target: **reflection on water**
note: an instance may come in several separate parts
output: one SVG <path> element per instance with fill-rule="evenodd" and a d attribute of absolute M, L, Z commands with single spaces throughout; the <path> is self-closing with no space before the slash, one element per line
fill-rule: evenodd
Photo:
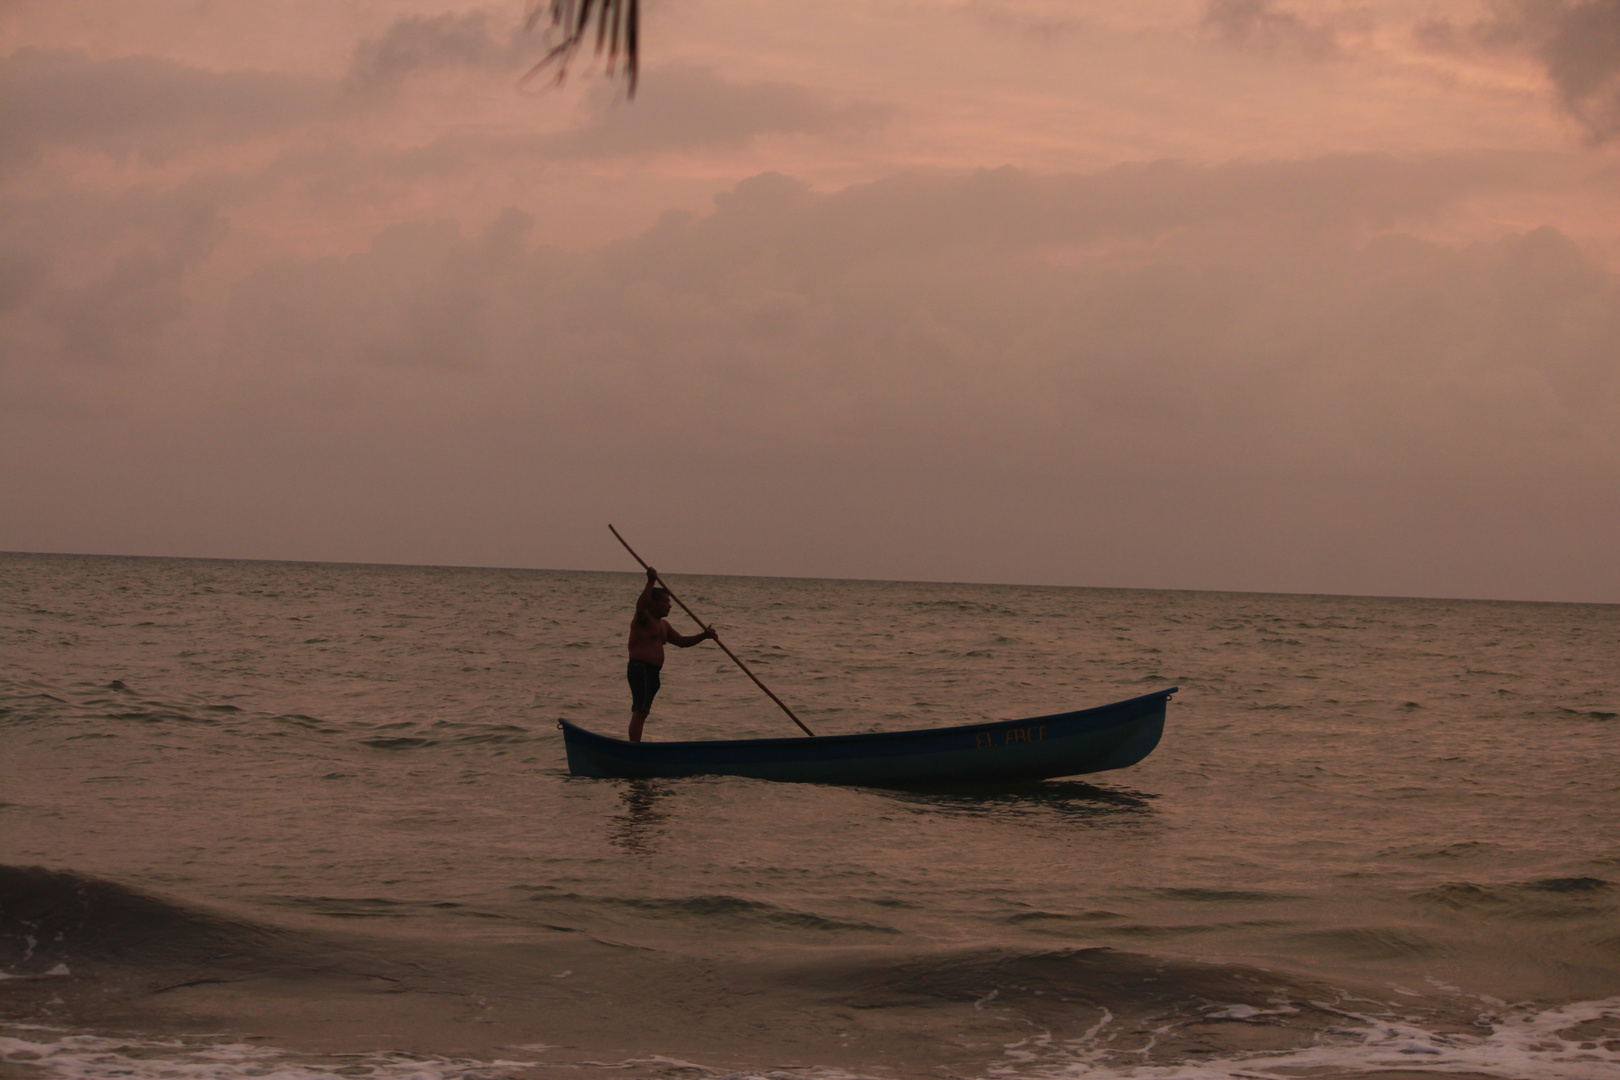
<path fill-rule="evenodd" d="M 610 818 L 609 837 L 611 842 L 626 853 L 639 856 L 649 856 L 657 853 L 659 843 L 665 836 L 663 824 L 669 816 L 668 809 L 659 809 L 659 804 L 673 793 L 667 780 L 627 780 L 619 795 L 624 811 Z"/>

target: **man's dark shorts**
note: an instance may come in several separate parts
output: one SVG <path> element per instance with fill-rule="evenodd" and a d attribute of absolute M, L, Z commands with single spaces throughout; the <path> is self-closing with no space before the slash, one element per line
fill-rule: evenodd
<path fill-rule="evenodd" d="M 653 700 L 660 688 L 660 668 L 646 661 L 631 659 L 628 664 L 628 679 L 632 694 L 632 711 L 639 713 L 650 713 Z"/>

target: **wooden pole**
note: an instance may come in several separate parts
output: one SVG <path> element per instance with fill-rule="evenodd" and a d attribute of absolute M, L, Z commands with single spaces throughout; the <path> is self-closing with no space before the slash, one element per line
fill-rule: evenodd
<path fill-rule="evenodd" d="M 796 716 L 788 706 L 784 703 L 716 636 L 712 639 L 765 694 L 782 709 L 805 734 L 813 737 L 814 733 Z M 704 630 L 712 629 L 669 589 L 659 576 L 658 583 L 670 597 Z M 613 534 L 631 555 L 646 569 L 652 568 L 637 554 L 610 523 L 609 527 Z"/>

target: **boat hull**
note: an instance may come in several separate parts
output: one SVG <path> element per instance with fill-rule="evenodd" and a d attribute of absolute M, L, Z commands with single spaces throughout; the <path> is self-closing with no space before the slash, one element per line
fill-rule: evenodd
<path fill-rule="evenodd" d="M 590 777 L 639 778 L 730 775 L 780 781 L 879 786 L 979 783 L 1016 783 L 1111 770 L 1136 764 L 1155 748 L 1162 734 L 1170 689 L 1099 707 L 1033 718 L 934 729 L 835 736 L 636 743 L 600 735 L 561 719 L 571 774 Z"/>

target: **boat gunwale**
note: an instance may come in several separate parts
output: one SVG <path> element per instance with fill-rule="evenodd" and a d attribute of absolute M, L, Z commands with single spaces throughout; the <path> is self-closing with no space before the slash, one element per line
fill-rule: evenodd
<path fill-rule="evenodd" d="M 713 748 L 742 747 L 763 748 L 775 746 L 821 745 L 916 738 L 967 733 L 1023 726 L 1036 723 L 1075 719 L 1091 713 L 1102 713 L 1161 698 L 1167 703 L 1170 696 L 1179 691 L 1178 685 L 1166 689 L 1090 708 L 1033 717 L 983 722 L 973 724 L 895 731 L 864 732 L 819 736 L 778 736 L 748 739 L 684 740 L 635 743 L 613 736 L 599 734 L 563 718 L 557 721 L 567 737 L 571 730 L 592 738 L 626 746 L 665 749 L 700 747 Z"/>

